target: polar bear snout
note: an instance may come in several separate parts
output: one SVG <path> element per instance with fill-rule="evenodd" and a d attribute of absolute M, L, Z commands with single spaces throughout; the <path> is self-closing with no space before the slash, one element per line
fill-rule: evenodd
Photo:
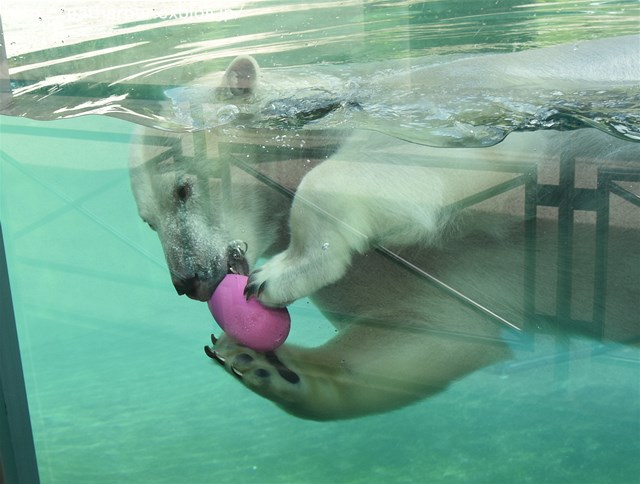
<path fill-rule="evenodd" d="M 178 295 L 185 295 L 191 299 L 202 301 L 208 301 L 216 288 L 226 274 L 226 271 L 217 271 L 204 273 L 178 274 L 174 272 L 171 277 L 172 283 Z"/>
<path fill-rule="evenodd" d="M 207 301 L 228 270 L 227 237 L 223 234 L 221 229 L 205 217 L 197 213 L 187 214 L 180 210 L 168 216 L 154 218 L 154 226 L 162 246 L 165 258 L 170 274 L 172 283 L 177 293 L 199 301 Z"/>
<path fill-rule="evenodd" d="M 200 301 L 208 301 L 217 286 L 227 273 L 227 260 L 224 254 L 212 247 L 201 251 L 194 250 L 186 243 L 179 241 L 175 244 L 168 243 L 161 238 L 165 251 L 165 256 L 171 275 L 171 281 L 178 295 L 185 295 L 192 299 Z"/>
<path fill-rule="evenodd" d="M 197 275 L 184 278 L 172 278 L 172 282 L 179 296 L 180 295 L 187 295 L 188 298 L 205 301 L 208 300 L 208 292 L 205 288 L 206 284 L 203 283 Z"/>
<path fill-rule="evenodd" d="M 249 275 L 249 264 L 245 257 L 247 246 L 245 242 L 238 240 L 233 240 L 228 246 L 224 258 L 216 257 L 211 267 L 204 268 L 199 272 L 193 272 L 185 273 L 183 268 L 182 273 L 176 270 L 172 270 L 172 282 L 179 296 L 184 295 L 192 299 L 202 301 L 208 301 L 216 288 L 227 273 Z"/>

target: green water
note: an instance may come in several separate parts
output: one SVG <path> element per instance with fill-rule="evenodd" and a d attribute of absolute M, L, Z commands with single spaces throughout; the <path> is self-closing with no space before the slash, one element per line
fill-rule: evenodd
<path fill-rule="evenodd" d="M 201 350 L 214 326 L 205 306 L 175 295 L 157 237 L 138 219 L 127 176 L 128 143 L 133 123 L 100 115 L 46 122 L 7 116 L 0 118 L 0 208 L 41 480 L 45 483 L 226 483 L 519 482 L 634 483 L 640 475 L 640 382 L 637 351 L 615 346 L 587 357 L 521 367 L 492 368 L 471 375 L 438 396 L 393 413 L 344 422 L 316 423 L 295 419 L 251 393 L 211 362 Z M 166 87 L 177 86 L 207 72 L 218 70 L 238 51 L 262 48 L 258 61 L 273 66 L 325 62 L 337 63 L 425 55 L 517 50 L 568 41 L 633 33 L 638 27 L 638 2 L 470 2 L 366 2 L 344 2 L 293 11 L 281 2 L 255 2 L 244 7 L 245 17 L 230 17 L 225 21 L 162 25 L 154 18 L 138 31 L 17 56 L 9 60 L 12 69 L 122 44 L 147 42 L 139 47 L 79 61 L 53 63 L 12 75 L 16 89 L 50 79 L 17 101 L 35 117 L 56 118 L 51 113 L 82 98 L 129 94 L 132 101 L 157 98 Z M 292 341 L 312 345 L 331 337 L 333 330 L 305 300 L 294 303 Z M 98 71 L 68 85 L 51 80 L 51 75 Z M 140 74 L 144 59 L 159 59 L 159 68 L 144 76 Z M 556 341 L 541 341 L 544 354 L 559 351 Z M 177 47 L 218 39 L 199 51 Z M 580 341 L 579 346 L 599 348 L 595 342 Z M 532 357 L 523 349 L 520 362 Z"/>

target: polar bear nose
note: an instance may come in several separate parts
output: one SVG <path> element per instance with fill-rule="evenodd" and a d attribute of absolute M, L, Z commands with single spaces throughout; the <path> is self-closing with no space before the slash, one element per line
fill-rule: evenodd
<path fill-rule="evenodd" d="M 189 297 L 195 296 L 198 291 L 201 282 L 197 275 L 187 278 L 173 279 L 173 284 L 179 296 L 180 295 L 186 295 Z"/>

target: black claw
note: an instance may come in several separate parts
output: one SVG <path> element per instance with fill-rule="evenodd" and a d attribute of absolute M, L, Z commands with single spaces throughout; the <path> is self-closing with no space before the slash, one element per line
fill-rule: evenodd
<path fill-rule="evenodd" d="M 248 301 L 253 294 L 252 289 L 252 287 L 249 281 L 244 289 L 243 293 L 247 301 Z"/>
<path fill-rule="evenodd" d="M 252 297 L 260 297 L 260 296 L 264 290 L 266 284 L 266 280 L 259 285 L 256 284 L 248 283 L 244 290 L 244 294 L 247 301 Z"/>
<path fill-rule="evenodd" d="M 243 375 L 240 371 L 233 367 L 231 367 L 231 371 L 232 375 L 241 380 L 243 379 Z"/>
<path fill-rule="evenodd" d="M 215 360 L 217 360 L 217 357 L 215 353 L 210 347 L 205 345 L 204 347 L 204 351 L 206 354 L 206 355 Z"/>
<path fill-rule="evenodd" d="M 250 277 L 244 290 L 244 294 L 247 301 L 252 297 L 260 297 L 260 296 L 264 290 L 266 285 L 266 280 L 259 284 L 255 281 L 255 275 L 259 273 L 260 268 L 252 273 Z"/>
<path fill-rule="evenodd" d="M 245 289 L 245 296 L 248 301 L 251 297 L 255 297 L 259 298 L 261 296 L 265 289 L 266 285 L 266 281 L 264 281 L 258 286 L 255 284 L 248 284 L 246 288 Z"/>
<path fill-rule="evenodd" d="M 216 344 L 218 340 L 218 338 L 216 338 L 214 334 L 211 334 L 211 340 L 213 345 L 217 345 Z"/>
<path fill-rule="evenodd" d="M 215 351 L 207 346 L 206 347 L 205 345 L 204 350 L 207 356 L 208 356 L 212 359 L 217 363 L 218 363 L 222 366 L 225 366 L 226 359 L 217 354 Z"/>

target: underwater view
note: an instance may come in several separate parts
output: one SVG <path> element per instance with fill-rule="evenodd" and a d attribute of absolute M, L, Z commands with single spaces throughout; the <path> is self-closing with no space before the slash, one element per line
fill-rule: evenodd
<path fill-rule="evenodd" d="M 0 218 L 7 268 L 0 267 L 0 277 L 9 281 L 18 341 L 40 483 L 375 483 L 379 482 L 540 483 L 635 483 L 640 474 L 640 4 L 636 1 L 435 0 L 431 1 L 114 1 L 99 5 L 79 0 L 53 2 L 24 0 L 0 4 L 3 44 L 0 110 Z M 250 275 L 242 299 L 288 309 L 292 325 L 283 347 L 263 350 L 223 334 L 206 303 L 224 278 Z M 1 462 L 10 483 L 13 471 L 7 460 Z"/>

